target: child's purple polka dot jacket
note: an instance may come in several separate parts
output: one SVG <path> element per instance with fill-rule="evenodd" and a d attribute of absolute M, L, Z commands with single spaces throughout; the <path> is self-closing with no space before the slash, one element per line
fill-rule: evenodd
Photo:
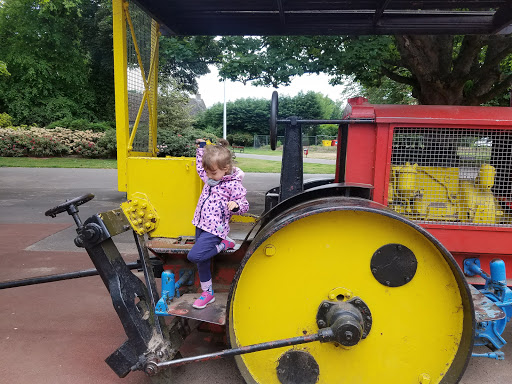
<path fill-rule="evenodd" d="M 197 205 L 192 223 L 195 226 L 219 237 L 225 239 L 230 230 L 229 223 L 231 216 L 236 212 L 228 211 L 227 204 L 230 200 L 237 203 L 239 207 L 235 214 L 246 213 L 249 209 L 249 204 L 246 198 L 247 191 L 242 184 L 244 173 L 241 169 L 234 167 L 232 174 L 226 174 L 220 181 L 220 183 L 214 186 L 209 186 L 207 183 L 208 178 L 202 164 L 202 160 L 204 149 L 199 147 L 196 151 L 196 168 L 200 177 L 205 183 Z"/>

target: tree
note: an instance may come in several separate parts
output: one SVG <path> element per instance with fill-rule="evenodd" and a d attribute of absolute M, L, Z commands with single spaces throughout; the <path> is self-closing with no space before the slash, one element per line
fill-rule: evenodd
<path fill-rule="evenodd" d="M 168 130 L 174 133 L 178 133 L 183 130 L 191 128 L 195 120 L 190 113 L 190 107 L 188 106 L 189 98 L 187 94 L 183 92 L 177 81 L 170 80 L 160 84 L 160 89 L 158 97 L 158 126 L 159 130 Z"/>
<path fill-rule="evenodd" d="M 37 123 L 43 125 L 61 118 L 114 121 L 114 96 L 112 38 L 112 6 L 110 0 L 5 0 L 0 5 L 0 57 L 8 67 L 11 74 L 10 78 L 2 77 L 0 81 L 0 109 L 9 112 L 17 122 L 26 124 Z M 0 64 L 0 73 L 4 72 Z"/>
<path fill-rule="evenodd" d="M 56 119 L 73 116 L 90 117 L 89 105 L 93 104 L 93 95 L 87 85 L 89 57 L 83 49 L 81 44 L 82 34 L 77 22 L 82 12 L 82 0 L 37 1 L 29 0 L 5 0 L 0 8 L 0 52 L 12 75 L 0 78 L 0 107 L 13 116 L 17 123 L 48 123 L 50 119 Z"/>
<path fill-rule="evenodd" d="M 93 103 L 89 107 L 96 120 L 105 121 L 114 121 L 115 111 L 114 71 L 113 50 L 112 7 L 112 0 L 86 0 L 84 4 L 82 16 L 79 20 L 83 36 L 81 42 L 86 55 L 90 58 L 88 68 L 88 88 L 92 94 Z"/>
<path fill-rule="evenodd" d="M 270 85 L 275 87 L 289 84 L 292 78 L 307 73 L 326 73 L 332 76 L 332 84 L 339 84 L 349 75 L 367 89 L 383 86 L 383 79 L 387 78 L 410 87 L 411 93 L 421 104 L 444 104 L 479 105 L 506 94 L 512 83 L 512 35 L 500 35 L 484 36 L 471 35 L 465 36 L 317 36 L 281 37 L 276 36 L 258 37 L 224 37 L 220 42 L 224 55 L 219 72 L 222 77 L 241 82 L 253 81 L 257 85 Z"/>
<path fill-rule="evenodd" d="M 402 59 L 394 63 L 389 67 L 383 67 L 385 75 L 398 82 L 412 85 L 413 95 L 423 104 L 454 104 L 479 105 L 499 96 L 508 91 L 512 83 L 512 73 L 510 69 L 512 48 L 512 35 L 504 36 L 500 35 L 488 36 L 468 35 L 463 37 L 445 36 L 396 36 L 396 45 Z M 402 75 L 394 70 L 400 64 L 409 70 L 412 76 Z"/>
<path fill-rule="evenodd" d="M 184 90 L 193 93 L 197 93 L 198 87 L 196 77 L 209 73 L 208 65 L 219 61 L 221 53 L 219 46 L 214 37 L 206 36 L 177 36 L 173 37 L 161 36 L 159 44 L 159 73 L 160 79 L 165 80 L 172 78 L 179 82 Z"/>
<path fill-rule="evenodd" d="M 356 81 L 346 82 L 344 92 L 343 90 L 341 99 L 346 99 L 358 96 L 362 96 L 368 99 L 370 103 L 375 104 L 417 104 L 417 100 L 412 95 L 412 87 L 406 84 L 396 82 L 388 78 L 382 78 L 380 85 L 376 86 L 365 87 Z"/>
<path fill-rule="evenodd" d="M 246 98 L 227 103 L 227 128 L 229 133 L 249 133 L 252 135 L 267 135 L 269 131 L 270 107 L 270 100 L 262 99 Z M 340 105 L 335 103 L 326 96 L 313 92 L 307 93 L 299 93 L 296 97 L 284 96 L 280 96 L 279 101 L 279 117 L 298 116 L 305 119 L 325 119 L 338 118 L 342 115 Z M 222 132 L 223 122 L 223 105 L 219 103 L 213 106 L 198 116 L 198 120 L 194 126 L 199 129 L 210 131 L 220 136 Z M 303 126 L 303 132 L 307 135 L 317 135 L 317 125 L 310 126 Z M 284 127 L 279 124 L 278 129 L 278 135 L 284 135 Z"/>

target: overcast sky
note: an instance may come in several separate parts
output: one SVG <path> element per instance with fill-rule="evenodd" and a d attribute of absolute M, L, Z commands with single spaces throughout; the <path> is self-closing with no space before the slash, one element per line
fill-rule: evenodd
<path fill-rule="evenodd" d="M 328 77 L 325 75 L 305 75 L 294 79 L 289 87 L 278 87 L 279 95 L 296 96 L 301 90 L 305 93 L 309 91 L 319 92 L 330 97 L 334 101 L 341 99 L 341 94 L 343 90 L 343 85 L 332 86 L 328 84 Z M 224 87 L 222 82 L 219 82 L 218 73 L 215 67 L 210 66 L 211 73 L 201 77 L 198 80 L 199 88 L 199 92 L 207 107 L 211 107 L 215 103 L 223 103 L 224 99 Z M 228 102 L 243 98 L 262 98 L 270 100 L 274 88 L 270 87 L 257 87 L 236 82 L 226 81 L 226 99 Z"/>

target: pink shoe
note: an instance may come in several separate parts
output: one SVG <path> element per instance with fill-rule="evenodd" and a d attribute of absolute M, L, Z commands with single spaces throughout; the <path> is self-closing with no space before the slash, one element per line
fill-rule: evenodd
<path fill-rule="evenodd" d="M 231 239 L 228 236 L 226 239 L 221 241 L 221 245 L 222 243 L 224 246 L 223 250 L 233 249 L 235 246 L 235 242 Z"/>
<path fill-rule="evenodd" d="M 215 301 L 215 297 L 208 291 L 204 291 L 198 299 L 194 302 L 192 306 L 197 309 L 201 309 L 206 308 L 207 304 L 212 303 Z"/>

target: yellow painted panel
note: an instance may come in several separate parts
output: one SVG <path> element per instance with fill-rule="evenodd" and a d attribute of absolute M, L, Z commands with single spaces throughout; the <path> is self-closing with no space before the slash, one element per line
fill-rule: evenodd
<path fill-rule="evenodd" d="M 172 158 L 136 157 L 138 158 L 128 158 L 128 187 L 127 196 L 129 200 L 136 193 L 144 193 L 160 218 L 157 228 L 150 233 L 150 237 L 165 237 L 194 236 L 195 228 L 192 224 L 193 215 L 203 184 L 196 172 L 195 158 Z"/>
<path fill-rule="evenodd" d="M 421 375 L 428 375 L 433 383 L 438 383 L 450 367 L 460 344 L 463 327 L 463 314 L 461 294 L 450 267 L 436 247 L 427 239 L 411 227 L 397 220 L 371 212 L 337 211 L 317 214 L 295 221 L 272 235 L 256 249 L 242 271 L 234 296 L 230 332 L 236 336 L 236 343 L 241 346 L 316 333 L 318 329 L 315 319 L 321 300 L 329 300 L 329 292 L 338 287 L 343 287 L 362 299 L 371 310 L 373 325 L 368 337 L 354 347 L 346 348 L 330 343 L 323 344 L 316 342 L 294 347 L 287 347 L 243 355 L 239 357 L 256 383 L 278 384 L 276 369 L 280 356 L 290 349 L 305 350 L 314 357 L 320 368 L 319 383 L 337 384 L 380 383 L 392 384 L 417 383 Z M 418 263 L 416 274 L 410 282 L 400 287 L 387 287 L 377 282 L 370 269 L 370 262 L 375 250 L 388 243 L 403 244 L 413 251 Z M 273 245 L 273 253 L 264 252 Z"/>
<path fill-rule="evenodd" d="M 129 134 L 129 116 L 128 107 L 127 76 L 127 55 L 126 32 L 126 17 L 123 4 L 124 0 L 113 0 L 113 41 L 114 63 L 115 98 L 116 120 L 117 150 L 118 186 L 118 191 L 127 191 L 126 159 L 127 157 L 127 145 Z"/>

